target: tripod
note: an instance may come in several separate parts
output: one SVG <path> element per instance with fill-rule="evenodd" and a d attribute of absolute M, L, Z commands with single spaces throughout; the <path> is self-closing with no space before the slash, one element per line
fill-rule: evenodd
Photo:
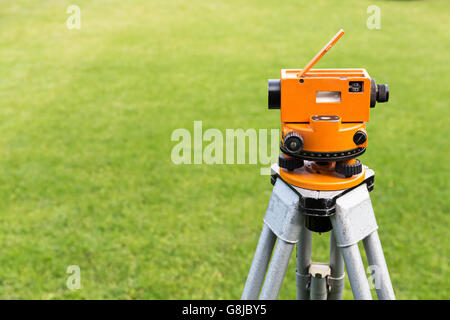
<path fill-rule="evenodd" d="M 363 242 L 378 299 L 395 299 L 394 293 L 378 234 L 376 221 L 369 194 L 373 188 L 374 172 L 366 167 L 364 181 L 357 186 L 343 190 L 331 191 L 317 191 L 297 187 L 282 180 L 278 163 L 271 167 L 274 187 L 264 220 L 264 224 L 250 269 L 242 296 L 243 300 L 252 299 L 272 300 L 277 299 L 294 246 L 297 245 L 297 265 L 296 276 L 297 300 L 337 300 L 342 299 L 345 278 L 344 265 L 347 271 L 354 298 L 368 300 L 372 299 L 369 285 L 358 246 L 359 241 Z M 330 238 L 330 263 L 311 263 L 311 231 L 305 227 L 305 221 L 313 216 L 330 218 L 332 227 Z"/>

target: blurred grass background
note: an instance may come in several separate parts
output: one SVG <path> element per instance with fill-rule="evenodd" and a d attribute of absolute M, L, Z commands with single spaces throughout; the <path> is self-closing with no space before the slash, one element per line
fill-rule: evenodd
<path fill-rule="evenodd" d="M 450 1 L 236 1 L 131 0 L 127 1 L 45 1 L 3 0 L 0 4 L 0 246 L 0 299 L 240 299 L 272 188 L 268 176 L 260 176 L 258 165 L 174 165 L 171 161 L 171 134 L 177 127 L 193 131 L 193 120 L 202 120 L 204 130 L 208 128 L 279 128 L 279 112 L 267 110 L 267 78 L 278 78 L 280 68 L 301 68 L 342 27 L 346 34 L 316 68 L 340 68 L 363 67 L 380 83 L 389 83 L 391 93 L 389 104 L 379 104 L 371 113 L 369 150 L 360 158 L 376 172 L 376 186 L 371 195 L 394 288 L 399 299 L 448 299 L 450 287 L 449 266 L 449 85 Z M 328 234 L 314 235 L 313 261 L 328 261 Z M 279 298 L 295 299 L 295 259 L 292 259 Z M 80 265 L 82 289 L 70 291 L 66 285 L 66 266 Z M 82 29 L 68 31 L 66 8 L 73 3 L 81 8 Z M 375 4 L 381 8 L 381 31 L 366 28 L 367 6 Z M 347 281 L 344 298 L 353 298 Z"/>

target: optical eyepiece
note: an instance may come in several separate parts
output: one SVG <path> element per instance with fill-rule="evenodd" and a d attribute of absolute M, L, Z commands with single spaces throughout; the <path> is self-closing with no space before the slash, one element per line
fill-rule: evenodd
<path fill-rule="evenodd" d="M 377 96 L 376 100 L 381 103 L 386 102 L 389 100 L 389 88 L 387 84 L 378 84 L 377 87 L 378 88 L 377 92 Z"/>
<path fill-rule="evenodd" d="M 370 102 L 370 106 L 371 108 L 375 107 L 377 101 L 378 102 L 383 103 L 388 101 L 389 99 L 389 88 L 387 84 L 376 84 L 375 80 L 371 78 L 371 89 Z"/>

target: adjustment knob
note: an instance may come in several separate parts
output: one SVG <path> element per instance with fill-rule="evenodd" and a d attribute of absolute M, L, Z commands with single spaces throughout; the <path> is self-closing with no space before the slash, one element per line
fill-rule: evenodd
<path fill-rule="evenodd" d="M 335 171 L 343 175 L 347 178 L 360 173 L 362 172 L 362 164 L 360 161 L 356 159 L 356 162 L 352 164 L 347 163 L 344 161 L 336 162 Z"/>
<path fill-rule="evenodd" d="M 304 161 L 301 159 L 296 158 L 292 157 L 287 157 L 286 155 L 282 154 L 279 155 L 278 163 L 280 167 L 285 169 L 289 171 L 296 170 L 294 169 L 300 168 L 304 165 Z"/>
<path fill-rule="evenodd" d="M 290 153 L 294 154 L 298 154 L 302 149 L 304 144 L 302 136 L 298 133 L 294 131 L 292 131 L 287 134 L 286 135 L 283 141 L 284 148 Z"/>
<path fill-rule="evenodd" d="M 353 140 L 356 145 L 360 145 L 366 142 L 367 138 L 367 134 L 363 131 L 359 130 L 354 134 L 353 139 Z"/>

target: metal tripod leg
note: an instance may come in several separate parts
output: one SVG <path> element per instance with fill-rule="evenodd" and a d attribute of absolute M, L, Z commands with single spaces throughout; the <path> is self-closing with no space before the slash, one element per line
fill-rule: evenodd
<path fill-rule="evenodd" d="M 299 241 L 297 245 L 297 261 L 296 280 L 297 296 L 297 300 L 310 300 L 310 293 L 308 287 L 310 280 L 309 268 L 311 264 L 311 255 L 312 239 L 312 235 L 311 231 L 306 228 L 303 222 L 305 216 L 301 215 L 301 223 L 302 227 L 300 233 L 300 237 Z"/>
<path fill-rule="evenodd" d="M 382 276 L 378 284 L 381 289 L 376 291 L 379 299 L 395 299 L 383 254 L 376 230 L 378 228 L 367 188 L 365 183 L 342 196 L 336 200 L 336 213 L 330 218 L 336 235 L 337 246 L 341 248 L 342 253 L 352 289 L 355 299 L 372 299 L 369 286 L 362 261 L 358 246 L 358 242 L 365 239 L 365 243 L 367 251 L 367 255 L 370 259 L 369 263 L 374 263 L 381 271 Z"/>
<path fill-rule="evenodd" d="M 275 236 L 267 225 L 264 225 L 259 240 L 248 276 L 243 293 L 241 299 L 246 300 L 253 300 L 257 299 L 261 289 L 269 263 L 273 248 L 276 238 Z"/>
<path fill-rule="evenodd" d="M 327 300 L 328 292 L 328 285 L 327 281 L 330 275 L 331 271 L 330 266 L 326 263 L 321 263 L 313 262 L 309 268 L 309 272 L 311 276 L 310 295 L 310 300 Z"/>
<path fill-rule="evenodd" d="M 292 252 L 295 244 L 286 242 L 280 239 L 279 238 L 269 267 L 269 269 L 267 272 L 266 279 L 259 298 L 262 300 L 273 300 L 277 299 L 279 291 L 281 287 L 290 258 Z"/>
<path fill-rule="evenodd" d="M 355 299 L 360 300 L 371 300 L 372 298 L 369 285 L 366 276 L 361 256 L 359 250 L 358 246 L 359 245 L 355 244 L 350 246 L 344 247 L 342 248 L 342 252 L 353 294 Z"/>
<path fill-rule="evenodd" d="M 276 180 L 264 220 L 264 226 L 242 296 L 242 299 L 257 299 L 269 261 L 276 235 L 278 239 L 261 292 L 260 299 L 276 299 L 278 295 L 289 261 L 293 248 L 298 241 L 301 227 L 299 208 L 299 196 L 284 182 L 280 179 Z"/>
<path fill-rule="evenodd" d="M 382 249 L 381 243 L 378 234 L 376 230 L 368 236 L 363 240 L 363 243 L 365 248 L 366 254 L 369 264 L 373 269 L 372 271 L 374 272 L 373 276 L 375 280 L 375 287 L 377 294 L 378 298 L 384 300 L 394 300 L 395 296 L 389 274 L 387 266 Z"/>
<path fill-rule="evenodd" d="M 329 277 L 329 284 L 330 288 L 327 299 L 330 300 L 341 300 L 342 298 L 345 280 L 344 261 L 342 256 L 341 249 L 337 245 L 333 229 L 330 233 L 330 262 L 331 274 Z"/>

